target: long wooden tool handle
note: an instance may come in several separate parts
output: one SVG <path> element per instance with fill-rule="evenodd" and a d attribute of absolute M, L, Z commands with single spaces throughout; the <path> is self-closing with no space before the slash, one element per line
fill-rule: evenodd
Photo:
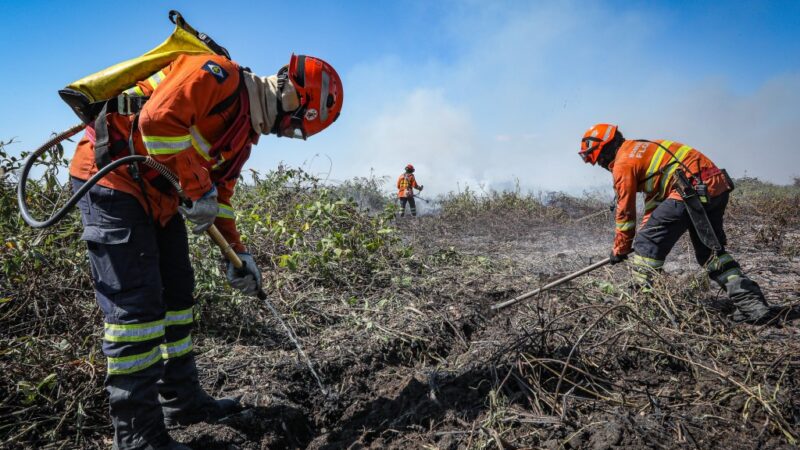
<path fill-rule="evenodd" d="M 513 299 L 496 304 L 491 307 L 491 310 L 498 310 L 506 307 L 533 296 L 537 294 L 562 284 L 573 279 L 597 269 L 611 262 L 609 257 L 598 262 L 550 283 L 537 289 L 521 295 Z"/>
<path fill-rule="evenodd" d="M 240 269 L 243 267 L 243 263 L 232 247 L 222 235 L 218 229 L 213 224 L 206 231 L 209 236 L 220 249 L 226 258 L 232 263 L 235 268 Z"/>

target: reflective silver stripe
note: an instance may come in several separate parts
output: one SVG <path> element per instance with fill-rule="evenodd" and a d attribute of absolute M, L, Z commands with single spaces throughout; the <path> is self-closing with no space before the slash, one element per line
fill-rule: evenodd
<path fill-rule="evenodd" d="M 663 158 L 666 154 L 666 153 L 662 146 L 668 149 L 674 143 L 671 141 L 665 141 L 661 141 L 661 145 L 657 147 L 651 159 L 646 175 L 647 180 L 644 188 L 646 193 L 651 193 L 655 187 L 655 172 L 660 169 Z"/>
<path fill-rule="evenodd" d="M 178 311 L 167 311 L 165 317 L 165 326 L 182 325 L 192 323 L 193 319 L 193 308 L 190 308 Z"/>
<path fill-rule="evenodd" d="M 633 270 L 632 272 L 632 276 L 638 281 L 645 283 L 650 283 L 651 274 L 650 276 L 651 272 L 649 268 L 644 268 L 649 272 L 644 272 L 640 270 Z"/>
<path fill-rule="evenodd" d="M 104 335 L 103 339 L 110 342 L 139 342 L 158 338 L 164 336 L 164 323 L 162 320 L 141 324 L 114 324 L 104 323 Z"/>
<path fill-rule="evenodd" d="M 230 206 L 222 203 L 218 203 L 219 210 L 218 211 L 217 217 L 230 219 L 234 219 L 235 217 L 233 208 Z"/>
<path fill-rule="evenodd" d="M 140 354 L 124 357 L 108 357 L 108 373 L 112 375 L 117 374 L 128 374 L 143 370 L 158 362 L 162 357 L 159 345 L 148 352 Z"/>
<path fill-rule="evenodd" d="M 734 261 L 733 257 L 730 254 L 724 253 L 712 259 L 708 264 L 708 271 L 714 271 L 721 270 L 726 264 Z"/>
<path fill-rule="evenodd" d="M 195 126 L 191 126 L 189 130 L 190 132 L 192 145 L 204 159 L 208 160 L 212 159 L 209 154 L 211 146 Z"/>
<path fill-rule="evenodd" d="M 138 85 L 133 87 L 132 87 L 122 92 L 125 94 L 132 97 L 143 97 L 144 93 Z"/>
<path fill-rule="evenodd" d="M 147 80 L 151 87 L 155 90 L 163 79 L 165 75 L 162 71 L 158 71 L 158 72 L 149 77 Z"/>
<path fill-rule="evenodd" d="M 605 142 L 606 141 L 611 137 L 611 132 L 613 128 L 614 127 L 609 126 L 608 125 L 604 136 L 602 140 Z"/>
<path fill-rule="evenodd" d="M 322 83 L 319 108 L 320 120 L 324 122 L 328 116 L 328 110 L 327 103 L 329 84 L 330 83 L 328 72 L 324 71 L 322 73 Z"/>
<path fill-rule="evenodd" d="M 726 253 L 722 254 L 718 257 L 718 262 L 722 265 L 733 261 L 733 257 L 729 254 Z"/>
<path fill-rule="evenodd" d="M 656 198 L 654 198 L 646 202 L 645 207 L 645 211 L 651 211 L 653 210 L 660 205 L 661 201 Z"/>
<path fill-rule="evenodd" d="M 663 173 L 660 182 L 660 190 L 662 198 L 666 197 L 666 190 L 673 175 L 679 166 L 680 164 L 693 149 L 694 148 L 684 145 L 683 144 L 674 154 L 675 158 L 670 157 L 669 163 L 673 163 L 664 175 Z"/>
<path fill-rule="evenodd" d="M 216 163 L 212 166 L 212 170 L 215 170 L 222 166 L 222 165 L 225 161 L 225 160 L 222 155 L 223 154 L 219 154 L 216 159 Z"/>
<path fill-rule="evenodd" d="M 190 335 L 178 341 L 170 343 L 162 344 L 160 349 L 162 358 L 166 359 L 178 357 L 183 355 L 187 353 L 192 350 L 193 346 L 191 338 L 191 335 Z"/>
<path fill-rule="evenodd" d="M 734 279 L 742 276 L 743 272 L 738 268 L 734 268 L 725 272 L 717 277 L 716 281 L 720 282 L 724 284 Z"/>
<path fill-rule="evenodd" d="M 645 266 L 650 268 L 657 269 L 663 267 L 665 261 L 641 256 L 635 253 L 632 259 L 633 265 Z"/>
<path fill-rule="evenodd" d="M 143 135 L 142 138 L 146 148 L 149 154 L 157 155 L 174 154 L 178 153 L 188 148 L 192 145 L 192 139 L 190 135 L 179 136 L 175 137 L 167 136 L 147 136 Z"/>

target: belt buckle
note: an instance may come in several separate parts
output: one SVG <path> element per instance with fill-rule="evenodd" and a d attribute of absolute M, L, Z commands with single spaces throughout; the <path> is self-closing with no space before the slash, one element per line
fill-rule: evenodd
<path fill-rule="evenodd" d="M 124 93 L 118 97 L 117 105 L 118 109 L 118 113 L 121 115 L 131 115 L 131 97 L 126 93 Z"/>

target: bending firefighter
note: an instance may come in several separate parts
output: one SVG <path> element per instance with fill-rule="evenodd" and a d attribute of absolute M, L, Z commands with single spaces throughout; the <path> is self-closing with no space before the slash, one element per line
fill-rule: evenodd
<path fill-rule="evenodd" d="M 397 183 L 398 193 L 398 197 L 400 201 L 401 209 L 401 216 L 405 216 L 406 206 L 408 203 L 412 216 L 416 216 L 417 214 L 413 189 L 416 189 L 421 192 L 424 186 L 418 185 L 414 175 L 415 170 L 412 164 L 408 164 L 405 168 L 405 172 L 399 177 Z"/>
<path fill-rule="evenodd" d="M 192 223 L 192 230 L 197 234 L 215 224 L 244 262 L 244 269 L 237 271 L 229 264 L 226 272 L 230 285 L 250 295 L 260 290 L 261 274 L 252 256 L 248 254 L 236 228 L 231 198 L 241 170 L 260 134 L 305 138 L 327 128 L 338 116 L 344 99 L 341 81 L 332 67 L 316 57 L 291 55 L 290 63 L 273 76 L 258 77 L 222 55 L 181 55 L 167 66 L 108 101 L 98 119 L 88 126 L 69 168 L 75 190 L 110 160 L 130 154 L 148 155 L 167 166 L 177 176 L 192 205 L 179 207 L 177 191 L 159 175 L 146 167 L 120 167 L 101 180 L 79 202 L 96 295 L 105 317 L 103 348 L 108 364 L 106 381 L 116 449 L 186 449 L 169 437 L 166 427 L 218 419 L 238 408 L 238 399 L 215 400 L 201 388 L 192 349 L 194 273 L 190 264 L 186 226 L 179 212 Z"/>
<path fill-rule="evenodd" d="M 673 141 L 625 140 L 616 125 L 597 124 L 584 133 L 579 154 L 586 163 L 597 164 L 612 172 L 614 187 L 618 200 L 616 211 L 616 232 L 611 259 L 612 265 L 624 260 L 633 248 L 632 266 L 637 284 L 646 286 L 650 284 L 653 275 L 661 271 L 666 257 L 684 232 L 689 231 L 697 262 L 706 268 L 709 277 L 726 291 L 736 309 L 733 318 L 737 321 L 759 323 L 772 319 L 777 311 L 775 307 L 768 306 L 758 284 L 746 276 L 735 259 L 725 251 L 726 238 L 723 226 L 723 218 L 733 184 L 725 171 L 720 169 L 702 153 L 692 147 Z M 645 196 L 645 210 L 640 229 L 636 232 L 636 192 L 643 192 Z"/>

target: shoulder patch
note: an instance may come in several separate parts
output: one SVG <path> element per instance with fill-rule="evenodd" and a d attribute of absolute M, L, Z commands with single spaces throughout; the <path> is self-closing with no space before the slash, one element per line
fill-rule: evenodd
<path fill-rule="evenodd" d="M 223 83 L 227 79 L 228 75 L 227 71 L 218 64 L 211 60 L 208 60 L 203 66 L 203 70 L 204 70 L 210 73 L 214 76 L 218 83 Z"/>

